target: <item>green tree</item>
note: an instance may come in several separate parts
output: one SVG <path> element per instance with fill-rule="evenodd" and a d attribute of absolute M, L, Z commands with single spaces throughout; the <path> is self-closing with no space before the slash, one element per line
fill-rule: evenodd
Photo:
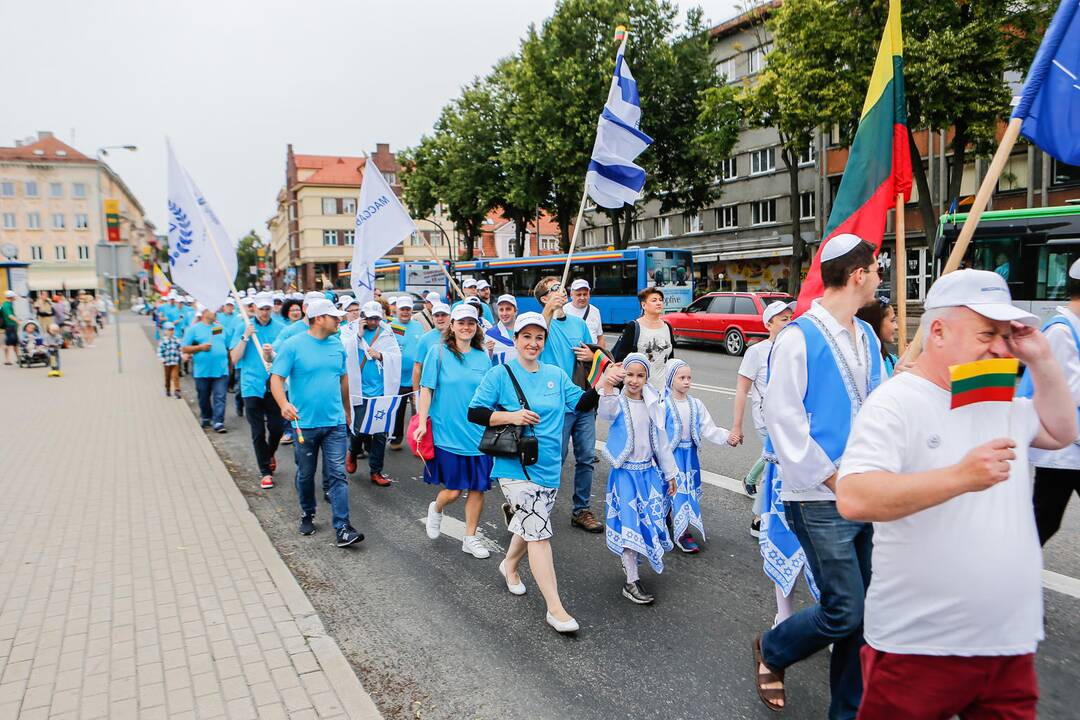
<path fill-rule="evenodd" d="M 265 258 L 258 258 L 259 249 L 267 250 L 260 236 L 252 228 L 237 244 L 237 273 L 235 281 L 238 288 L 256 287 L 260 286 L 258 267 L 260 260 L 265 261 Z M 250 267 L 256 267 L 256 272 L 251 272 Z"/>

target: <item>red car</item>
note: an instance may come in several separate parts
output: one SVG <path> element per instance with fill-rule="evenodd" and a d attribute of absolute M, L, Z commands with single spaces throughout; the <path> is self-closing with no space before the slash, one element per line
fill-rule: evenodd
<path fill-rule="evenodd" d="M 767 305 L 777 300 L 792 301 L 791 297 L 782 293 L 714 292 L 697 299 L 681 311 L 664 315 L 664 319 L 672 326 L 676 342 L 680 340 L 694 342 L 720 343 L 729 354 L 736 356 L 742 355 L 747 346 L 768 337 L 768 332 L 762 320 L 762 313 Z"/>

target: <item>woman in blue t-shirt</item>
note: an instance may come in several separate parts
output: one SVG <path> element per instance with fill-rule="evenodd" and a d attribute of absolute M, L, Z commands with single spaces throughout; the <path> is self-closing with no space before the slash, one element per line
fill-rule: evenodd
<path fill-rule="evenodd" d="M 468 492 L 465 507 L 465 534 L 462 551 L 481 559 L 489 557 L 490 553 L 477 537 L 476 532 L 483 505 L 483 493 L 490 489 L 491 458 L 478 450 L 483 429 L 467 421 L 468 405 L 484 374 L 491 366 L 478 325 L 478 311 L 470 305 L 462 304 L 451 311 L 451 324 L 443 342 L 431 347 L 423 364 L 417 413 L 419 424 L 413 436 L 418 446 L 426 433 L 429 417 L 431 421 L 435 457 L 424 465 L 423 478 L 426 483 L 444 486 L 429 505 L 426 526 L 430 539 L 439 538 L 444 508 L 459 498 L 463 490 Z"/>
<path fill-rule="evenodd" d="M 488 371 L 470 404 L 469 420 L 482 426 L 511 424 L 530 427 L 538 442 L 538 460 L 526 468 L 516 458 L 496 457 L 492 469 L 492 478 L 497 478 L 508 502 L 503 508 L 513 538 L 505 559 L 498 568 L 511 594 L 523 595 L 526 589 L 518 574 L 518 564 L 527 552 L 531 572 L 544 597 L 547 608 L 546 622 L 559 632 L 574 632 L 579 628 L 576 620 L 566 612 L 559 597 L 550 542 L 552 535 L 551 516 L 561 477 L 563 424 L 567 413 L 591 411 L 597 407 L 598 395 L 594 389 L 583 393 L 559 366 L 538 362 L 547 337 L 547 323 L 540 313 L 519 314 L 513 326 L 514 342 L 517 358 Z M 523 409 L 512 380 L 516 380 L 530 409 Z"/>

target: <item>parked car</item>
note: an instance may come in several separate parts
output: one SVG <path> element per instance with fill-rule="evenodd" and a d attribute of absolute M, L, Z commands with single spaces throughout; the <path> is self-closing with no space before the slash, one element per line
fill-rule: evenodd
<path fill-rule="evenodd" d="M 676 342 L 719 343 L 728 354 L 740 357 L 748 346 L 769 336 L 762 320 L 762 313 L 767 305 L 777 300 L 792 301 L 791 296 L 781 293 L 725 292 L 713 292 L 699 298 L 678 312 L 666 314 L 663 318 L 672 326 Z"/>

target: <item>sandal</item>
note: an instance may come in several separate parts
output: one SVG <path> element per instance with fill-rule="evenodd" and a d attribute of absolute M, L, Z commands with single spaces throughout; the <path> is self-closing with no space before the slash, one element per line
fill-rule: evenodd
<path fill-rule="evenodd" d="M 766 673 L 760 670 L 761 666 L 769 667 L 764 663 L 761 648 L 761 635 L 757 635 L 753 642 L 753 646 L 755 662 L 756 687 L 760 700 L 771 710 L 777 712 L 782 711 L 786 705 L 785 691 L 782 686 L 778 688 L 765 686 L 778 682 L 782 684 L 784 680 L 784 670 L 777 672 L 770 669 Z M 778 700 L 785 704 L 776 704 Z"/>

